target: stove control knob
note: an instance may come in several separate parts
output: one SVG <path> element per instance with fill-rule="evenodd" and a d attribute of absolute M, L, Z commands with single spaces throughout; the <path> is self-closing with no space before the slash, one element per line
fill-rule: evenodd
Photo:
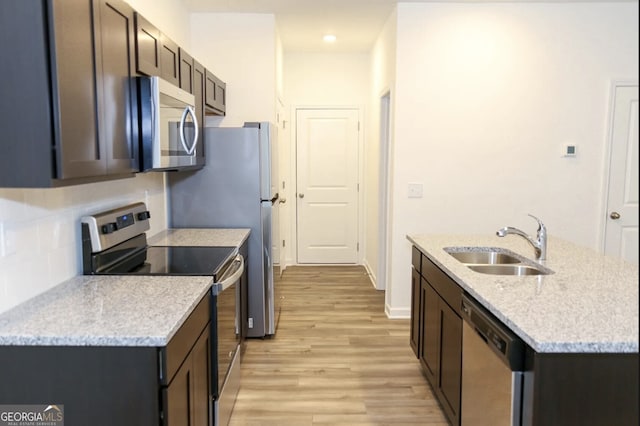
<path fill-rule="evenodd" d="M 140 221 L 146 220 L 150 218 L 150 212 L 148 211 L 143 211 L 145 212 L 138 213 L 136 217 L 137 220 Z"/>
<path fill-rule="evenodd" d="M 102 225 L 101 230 L 102 230 L 102 234 L 109 234 L 114 232 L 118 229 L 117 224 L 118 223 L 113 222 L 112 223 L 108 223 L 104 225 Z"/>

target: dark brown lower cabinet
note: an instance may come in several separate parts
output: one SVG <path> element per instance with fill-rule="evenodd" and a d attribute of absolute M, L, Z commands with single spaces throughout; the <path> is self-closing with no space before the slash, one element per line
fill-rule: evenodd
<path fill-rule="evenodd" d="M 410 340 L 410 344 L 417 358 L 420 358 L 420 337 L 422 333 L 421 327 L 422 321 L 421 323 L 420 310 L 422 293 L 421 290 L 421 278 L 419 272 L 419 270 L 414 267 L 411 272 L 412 273 L 411 278 L 411 319 Z"/>
<path fill-rule="evenodd" d="M 211 310 L 210 295 L 206 295 L 165 347 L 98 346 L 0 346 L 0 404 L 63 404 L 65 424 L 100 426 L 208 426 L 212 415 L 210 404 L 211 364 L 210 324 Z"/>
<path fill-rule="evenodd" d="M 461 365 L 462 343 L 462 319 L 423 277 L 422 282 L 422 310 L 421 310 L 423 329 L 420 361 L 426 376 L 438 398 L 445 413 L 450 422 L 455 425 L 459 424 L 461 392 Z"/>
<path fill-rule="evenodd" d="M 210 326 L 207 326 L 198 339 L 191 352 L 163 392 L 164 405 L 166 412 L 164 424 L 168 426 L 207 426 L 209 419 L 209 382 L 207 378 L 211 377 L 210 370 Z"/>

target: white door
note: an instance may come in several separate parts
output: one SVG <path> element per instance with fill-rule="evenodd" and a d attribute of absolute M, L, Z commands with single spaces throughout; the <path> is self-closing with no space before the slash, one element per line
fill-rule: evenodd
<path fill-rule="evenodd" d="M 638 263 L 638 255 L 639 235 L 638 231 L 639 175 L 639 114 L 638 85 L 633 86 L 616 86 L 611 133 L 610 159 L 606 225 L 605 230 L 605 253 L 612 256 L 621 257 L 636 264 Z"/>
<path fill-rule="evenodd" d="M 358 168 L 359 114 L 358 109 L 298 109 L 296 114 L 297 178 L 297 263 L 357 263 L 358 239 Z"/>

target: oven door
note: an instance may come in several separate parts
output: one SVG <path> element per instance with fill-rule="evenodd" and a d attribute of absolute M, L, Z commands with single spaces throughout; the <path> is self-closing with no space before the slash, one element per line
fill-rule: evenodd
<path fill-rule="evenodd" d="M 240 340 L 241 336 L 240 329 L 240 281 L 245 268 L 243 255 L 238 254 L 219 280 L 213 287 L 214 301 L 214 310 L 215 326 L 212 326 L 212 342 L 214 346 L 212 350 L 212 397 L 214 404 L 214 414 L 215 424 L 223 425 L 228 423 L 239 388 L 240 380 Z"/>

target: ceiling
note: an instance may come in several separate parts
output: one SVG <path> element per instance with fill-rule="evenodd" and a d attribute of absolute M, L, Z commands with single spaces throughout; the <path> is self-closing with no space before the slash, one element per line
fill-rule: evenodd
<path fill-rule="evenodd" d="M 321 51 L 342 52 L 369 51 L 398 0 L 182 0 L 188 10 L 192 12 L 269 13 L 274 14 L 284 50 L 289 51 Z M 323 42 L 321 37 L 328 33 L 336 34 L 337 41 L 330 45 Z M 419 2 L 425 0 L 407 0 L 411 2 Z"/>
<path fill-rule="evenodd" d="M 275 15 L 278 29 L 285 51 L 365 52 L 369 51 L 398 0 L 182 0 L 189 12 L 242 13 L 267 13 Z M 604 0 L 399 0 L 402 2 L 431 2 L 456 3 L 467 2 L 471 3 L 504 1 L 521 2 L 554 2 L 563 3 L 575 1 L 606 1 Z M 323 43 L 322 36 L 328 33 L 336 34 L 337 40 L 334 44 Z M 639 1 L 637 0 L 617 0 L 621 1 Z"/>

